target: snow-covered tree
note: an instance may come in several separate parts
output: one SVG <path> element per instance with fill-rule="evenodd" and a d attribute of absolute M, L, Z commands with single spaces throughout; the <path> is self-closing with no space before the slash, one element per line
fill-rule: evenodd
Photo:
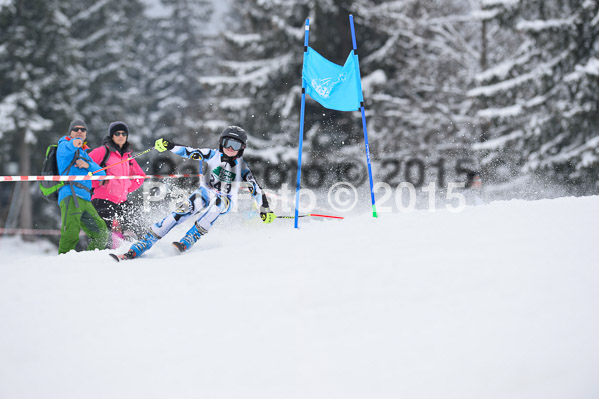
<path fill-rule="evenodd" d="M 296 128 L 298 99 L 300 95 L 298 89 L 301 85 L 301 61 L 304 30 L 302 26 L 309 11 L 305 2 L 290 2 L 234 1 L 230 12 L 223 21 L 222 44 L 216 53 L 219 60 L 219 76 L 203 77 L 202 82 L 213 89 L 215 111 L 212 116 L 218 130 L 227 124 L 240 124 L 253 135 L 268 138 L 287 129 Z M 292 124 L 286 124 L 291 118 Z"/>
<path fill-rule="evenodd" d="M 293 177 L 289 167 L 297 158 L 302 77 L 301 76 L 306 18 L 310 19 L 310 38 L 309 45 L 331 61 L 342 65 L 352 48 L 351 34 L 348 15 L 352 13 L 353 2 L 345 0 L 319 1 L 310 0 L 282 1 L 234 1 L 228 17 L 224 22 L 223 43 L 217 56 L 220 63 L 220 74 L 202 79 L 204 83 L 213 88 L 214 97 L 212 118 L 216 129 L 228 124 L 239 124 L 249 131 L 252 149 L 248 153 L 255 161 L 260 160 L 272 165 L 264 167 L 278 169 L 290 182 Z M 350 144 L 363 144 L 359 112 L 341 112 L 325 109 L 307 96 L 306 104 L 304 137 L 305 163 L 310 163 L 318 155 L 331 157 L 352 150 Z M 367 27 L 361 26 L 361 33 L 368 31 Z M 263 168 L 253 167 L 258 171 Z"/>
<path fill-rule="evenodd" d="M 144 22 L 143 5 L 137 0 L 124 2 L 113 0 L 85 0 L 72 2 L 68 15 L 72 38 L 76 39 L 80 57 L 80 65 L 85 70 L 78 80 L 78 92 L 73 97 L 73 106 L 86 121 L 89 129 L 88 140 L 92 146 L 100 145 L 110 122 L 120 120 L 127 122 L 133 132 L 141 128 L 145 122 L 140 111 L 144 109 L 146 98 L 141 87 L 141 77 L 144 71 L 146 61 L 139 56 L 139 51 L 148 45 L 140 40 L 140 26 L 147 26 Z"/>
<path fill-rule="evenodd" d="M 28 175 L 37 170 L 43 159 L 45 147 L 49 142 L 48 136 L 58 136 L 57 131 L 64 133 L 68 125 L 68 113 L 71 108 L 71 97 L 75 92 L 75 81 L 80 71 L 75 45 L 70 35 L 71 22 L 66 16 L 63 2 L 56 0 L 14 0 L 0 7 L 0 89 L 0 119 L 2 126 L 0 130 L 0 170 L 6 171 L 5 166 L 13 162 L 18 162 L 19 167 L 18 174 Z M 31 184 L 21 183 L 20 202 L 22 206 L 20 226 L 26 228 L 33 227 L 32 213 Z"/>
<path fill-rule="evenodd" d="M 513 53 L 478 76 L 479 86 L 470 91 L 470 95 L 486 106 L 477 113 L 481 124 L 489 124 L 488 139 L 477 147 L 483 152 L 485 168 L 505 179 L 521 176 L 530 176 L 547 184 L 553 182 L 568 188 L 573 193 L 598 192 L 599 161 L 599 124 L 597 104 L 599 104 L 599 48 L 597 39 L 599 34 L 599 3 L 595 0 L 572 1 L 556 0 L 547 1 L 485 0 L 482 7 L 490 13 L 494 22 L 506 29 L 513 29 L 520 37 L 520 45 Z"/>
<path fill-rule="evenodd" d="M 206 28 L 213 12 L 212 1 L 182 0 L 169 0 L 161 2 L 167 11 L 166 15 L 151 19 L 148 28 L 143 36 L 147 45 L 143 53 L 144 61 L 147 65 L 143 78 L 145 95 L 149 100 L 146 123 L 151 130 L 152 137 L 173 137 L 182 142 L 195 146 L 204 134 L 205 114 L 209 106 L 206 93 L 200 82 L 200 78 L 208 74 L 214 62 L 212 35 Z"/>
<path fill-rule="evenodd" d="M 375 29 L 375 48 L 361 58 L 362 73 L 366 104 L 369 111 L 369 130 L 372 150 L 376 157 L 396 160 L 414 157 L 426 160 L 428 169 L 442 157 L 454 159 L 468 155 L 471 143 L 475 140 L 472 115 L 473 105 L 466 92 L 479 68 L 481 54 L 480 25 L 469 2 L 463 1 L 446 2 L 415 0 L 411 1 L 380 2 L 374 5 L 366 1 L 362 2 L 359 11 L 366 24 Z M 477 168 L 473 162 L 468 167 Z M 437 164 L 436 169 L 446 168 Z M 403 171 L 400 176 L 405 179 Z"/>
<path fill-rule="evenodd" d="M 215 119 L 239 120 L 267 141 L 258 143 L 269 151 L 261 156 L 274 161 L 296 156 L 288 149 L 296 146 L 299 117 L 301 58 L 304 18 L 311 18 L 310 45 L 333 62 L 343 64 L 352 47 L 349 14 L 354 15 L 372 153 L 375 159 L 387 156 L 396 157 L 417 152 L 425 158 L 439 151 L 462 153 L 474 139 L 472 102 L 465 94 L 479 68 L 480 50 L 480 22 L 471 16 L 471 4 L 465 1 L 455 1 L 448 4 L 431 1 L 375 2 L 360 0 L 322 2 L 300 1 L 247 2 L 234 6 L 229 30 L 224 35 L 227 41 L 220 58 L 225 72 L 219 77 L 205 80 L 216 88 L 221 116 Z M 330 157 L 344 157 L 342 149 L 353 159 L 363 160 L 363 135 L 359 112 L 344 113 L 327 110 L 308 99 L 306 111 L 306 155 L 326 155 Z"/>

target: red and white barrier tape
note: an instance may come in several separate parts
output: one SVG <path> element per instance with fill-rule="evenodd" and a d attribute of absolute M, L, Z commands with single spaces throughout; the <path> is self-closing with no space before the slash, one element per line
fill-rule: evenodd
<path fill-rule="evenodd" d="M 61 235 L 61 230 L 53 229 L 20 229 L 0 228 L 0 234 L 17 235 Z"/>
<path fill-rule="evenodd" d="M 185 178 L 201 177 L 203 175 L 197 174 L 171 174 L 167 175 L 149 175 L 143 176 L 139 175 L 127 176 L 116 176 L 112 175 L 102 176 L 87 175 L 69 176 L 0 176 L 0 182 L 30 181 L 71 181 L 94 180 L 110 180 L 117 179 L 115 180 L 128 179 L 146 179 Z"/>

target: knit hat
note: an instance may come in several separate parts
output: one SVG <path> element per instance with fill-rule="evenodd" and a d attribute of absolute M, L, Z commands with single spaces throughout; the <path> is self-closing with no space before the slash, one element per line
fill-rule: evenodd
<path fill-rule="evenodd" d="M 128 135 L 129 131 L 128 127 L 125 122 L 118 121 L 114 121 L 116 122 L 112 122 L 109 126 L 109 136 L 112 137 L 115 132 L 120 131 L 125 131 Z"/>
<path fill-rule="evenodd" d="M 69 129 L 67 134 L 70 135 L 70 133 L 76 125 L 77 126 L 83 126 L 87 131 L 87 126 L 83 120 L 77 119 L 75 119 L 70 122 Z"/>

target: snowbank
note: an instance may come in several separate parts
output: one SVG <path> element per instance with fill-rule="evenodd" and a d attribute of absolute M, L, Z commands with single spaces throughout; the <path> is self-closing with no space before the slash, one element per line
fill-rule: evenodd
<path fill-rule="evenodd" d="M 536 201 L 507 201 L 464 210 L 457 214 L 447 212 L 380 215 L 378 221 L 366 216 L 343 220 L 304 223 L 297 232 L 290 223 L 231 225 L 217 225 L 190 253 L 172 257 L 168 244 L 183 232 L 173 232 L 143 259 L 115 264 L 104 251 L 54 256 L 24 243 L 13 245 L 0 241 L 0 398 L 261 398 L 411 398 L 544 398 L 590 398 L 599 396 L 596 372 L 599 368 L 599 275 L 596 218 L 599 196 Z"/>

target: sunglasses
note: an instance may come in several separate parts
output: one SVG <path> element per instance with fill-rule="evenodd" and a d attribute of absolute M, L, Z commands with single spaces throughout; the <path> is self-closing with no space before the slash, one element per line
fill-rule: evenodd
<path fill-rule="evenodd" d="M 126 132 L 114 132 L 113 135 L 118 137 L 119 136 L 128 136 L 128 133 Z"/>
<path fill-rule="evenodd" d="M 86 132 L 86 128 L 78 127 L 76 127 L 71 130 L 74 132 Z"/>
<path fill-rule="evenodd" d="M 238 151 L 242 148 L 243 144 L 243 143 L 233 138 L 227 138 L 223 139 L 222 144 L 223 148 L 230 148 L 236 151 Z"/>

